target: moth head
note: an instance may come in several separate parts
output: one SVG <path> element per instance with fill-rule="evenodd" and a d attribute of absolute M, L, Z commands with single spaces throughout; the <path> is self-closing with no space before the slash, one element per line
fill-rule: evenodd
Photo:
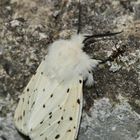
<path fill-rule="evenodd" d="M 71 37 L 71 42 L 74 42 L 75 44 L 75 46 L 80 47 L 82 49 L 84 47 L 84 43 L 83 42 L 85 38 L 83 34 L 76 34 Z"/>

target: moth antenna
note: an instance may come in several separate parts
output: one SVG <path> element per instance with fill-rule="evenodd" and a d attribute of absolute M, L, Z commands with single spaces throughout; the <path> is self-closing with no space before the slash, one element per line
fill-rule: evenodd
<path fill-rule="evenodd" d="M 85 38 L 83 42 L 85 44 L 89 44 L 94 43 L 95 42 L 95 38 L 100 38 L 107 37 L 114 36 L 123 32 L 124 31 L 119 31 L 121 32 L 115 32 L 113 33 L 109 32 L 102 34 L 89 35 L 85 35 Z M 91 42 L 92 43 L 90 43 L 90 42 Z"/>
<path fill-rule="evenodd" d="M 111 33 L 113 32 L 108 32 L 103 34 L 99 34 L 91 35 L 87 35 L 84 37 L 89 38 L 93 38 L 91 37 L 97 38 L 109 36 L 114 36 L 114 35 L 122 33 L 124 31 L 119 31 L 121 32 L 117 32 Z"/>
<path fill-rule="evenodd" d="M 81 5 L 80 0 L 78 0 L 78 7 L 79 11 L 78 20 L 78 25 L 77 34 L 79 34 L 81 30 L 81 12 L 82 8 Z"/>

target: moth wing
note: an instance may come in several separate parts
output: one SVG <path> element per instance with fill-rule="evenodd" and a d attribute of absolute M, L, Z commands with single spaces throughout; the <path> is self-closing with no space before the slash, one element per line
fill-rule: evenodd
<path fill-rule="evenodd" d="M 45 95 L 47 96 L 40 96 L 37 101 L 36 99 L 36 104 L 35 104 L 30 117 L 29 125 L 31 132 L 30 130 L 29 136 L 34 140 L 51 140 L 55 139 L 64 140 L 67 138 L 69 140 L 74 140 L 77 136 L 81 116 L 82 108 L 82 85 L 83 85 L 81 77 L 78 78 L 74 80 L 73 80 L 66 83 L 63 81 L 59 83 L 58 83 L 54 81 L 49 83 L 52 84 L 54 90 L 51 92 L 47 92 Z M 50 89 L 50 84 L 46 88 Z"/>
<path fill-rule="evenodd" d="M 49 79 L 49 78 L 45 73 L 45 61 L 43 61 L 37 70 L 37 72 L 31 79 L 20 98 L 20 100 L 16 109 L 14 118 L 15 120 L 15 124 L 16 126 L 23 134 L 28 135 L 34 140 L 43 140 L 47 137 L 47 140 L 57 139 L 58 138 L 63 140 L 66 136 L 69 139 L 73 140 L 77 135 L 79 125 L 81 116 L 82 104 L 82 80 L 81 76 L 76 79 L 65 83 L 65 81 L 57 81 Z"/>
<path fill-rule="evenodd" d="M 43 61 L 40 65 L 35 75 L 33 75 L 30 81 L 24 90 L 22 96 L 21 94 L 19 102 L 15 111 L 14 118 L 15 125 L 19 131 L 21 131 L 23 134 L 28 135 L 29 131 L 28 126 L 27 127 L 28 123 L 28 119 L 30 118 L 32 107 L 38 95 L 37 87 L 38 89 L 38 87 L 41 83 L 41 81 L 44 82 L 42 78 L 43 77 L 43 73 L 45 64 L 45 61 Z M 48 79 L 45 79 L 45 83 L 46 81 Z"/>

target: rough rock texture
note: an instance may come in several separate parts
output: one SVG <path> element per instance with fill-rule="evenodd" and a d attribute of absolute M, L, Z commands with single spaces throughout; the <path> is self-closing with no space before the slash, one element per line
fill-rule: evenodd
<path fill-rule="evenodd" d="M 90 88 L 84 87 L 84 100 L 85 98 L 82 120 L 78 140 L 140 140 L 140 0 L 103 0 L 93 1 L 81 0 L 82 10 L 81 14 L 82 20 L 82 33 L 91 34 L 103 33 L 107 32 L 124 31 L 120 34 L 113 37 L 99 40 L 85 49 L 85 51 L 95 58 L 104 60 L 112 54 L 114 50 L 121 49 L 124 53 L 116 58 L 101 65 L 96 69 L 94 71 L 94 76 L 95 82 L 94 86 Z M 14 126 L 13 119 L 13 113 L 18 101 L 18 95 L 20 95 L 38 66 L 45 54 L 46 56 L 48 44 L 59 38 L 68 38 L 69 36 L 77 31 L 78 19 L 78 6 L 77 1 L 71 0 L 57 0 L 59 1 L 51 0 L 0 0 L 0 140 L 23 140 L 17 132 Z"/>

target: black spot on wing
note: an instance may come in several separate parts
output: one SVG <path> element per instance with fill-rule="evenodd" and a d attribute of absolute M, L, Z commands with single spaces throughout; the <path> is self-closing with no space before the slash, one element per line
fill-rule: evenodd
<path fill-rule="evenodd" d="M 68 94 L 70 90 L 70 89 L 68 87 L 67 92 Z"/>
<path fill-rule="evenodd" d="M 49 115 L 52 115 L 52 112 L 50 112 Z"/>
<path fill-rule="evenodd" d="M 27 88 L 27 92 L 29 92 L 29 88 Z"/>
<path fill-rule="evenodd" d="M 45 121 L 44 120 L 39 123 L 41 124 Z"/>
<path fill-rule="evenodd" d="M 53 94 L 51 94 L 50 96 L 52 99 L 53 95 Z"/>
<path fill-rule="evenodd" d="M 80 99 L 77 99 L 77 103 L 80 104 Z"/>
<path fill-rule="evenodd" d="M 79 80 L 80 85 L 82 82 L 82 80 Z"/>
<path fill-rule="evenodd" d="M 45 104 L 43 104 L 43 108 L 45 108 Z"/>
<path fill-rule="evenodd" d="M 61 136 L 59 134 L 55 136 L 55 139 L 57 139 Z"/>
<path fill-rule="evenodd" d="M 74 119 L 71 117 L 69 117 L 69 120 L 72 121 Z"/>
<path fill-rule="evenodd" d="M 68 130 L 67 131 L 67 132 L 71 132 L 71 129 L 70 129 Z"/>
<path fill-rule="evenodd" d="M 25 116 L 25 109 L 23 112 L 23 116 Z"/>

